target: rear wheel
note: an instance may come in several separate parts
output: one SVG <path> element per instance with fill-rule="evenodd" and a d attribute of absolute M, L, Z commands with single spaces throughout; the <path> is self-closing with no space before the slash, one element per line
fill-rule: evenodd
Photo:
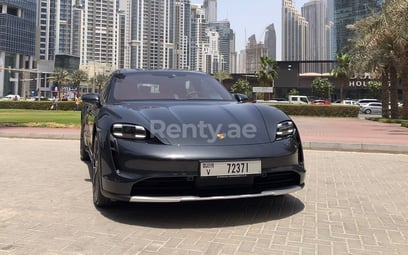
<path fill-rule="evenodd" d="M 93 202 L 95 206 L 100 208 L 104 207 L 108 207 L 113 202 L 108 198 L 107 198 L 102 194 L 101 189 L 101 181 L 102 177 L 101 172 L 100 157 L 101 159 L 100 152 L 100 147 L 99 142 L 97 138 L 95 138 L 93 156 L 94 154 L 93 163 L 92 183 L 93 197 Z"/>
<path fill-rule="evenodd" d="M 367 114 L 371 114 L 371 110 L 370 109 L 366 109 L 368 110 L 365 110 L 366 115 Z"/>

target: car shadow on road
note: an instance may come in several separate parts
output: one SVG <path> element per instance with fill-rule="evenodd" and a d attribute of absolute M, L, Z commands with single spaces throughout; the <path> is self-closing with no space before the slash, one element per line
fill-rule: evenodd
<path fill-rule="evenodd" d="M 283 196 L 226 200 L 174 203 L 159 204 L 143 203 L 118 203 L 111 208 L 107 209 L 100 209 L 101 214 L 110 219 L 124 224 L 137 225 L 149 227 L 173 229 L 186 228 L 212 228 L 236 226 L 252 224 L 282 219 L 289 217 L 300 212 L 304 209 L 304 205 L 297 197 L 290 195 L 283 195 Z"/>
<path fill-rule="evenodd" d="M 111 220 L 125 224 L 150 227 L 174 229 L 185 228 L 211 228 L 235 226 L 253 224 L 286 218 L 301 212 L 304 208 L 303 202 L 293 195 L 287 194 L 288 195 L 266 197 L 223 200 L 192 202 L 170 203 L 137 203 L 115 202 L 111 207 L 102 209 L 96 208 L 103 215 Z M 88 167 L 90 177 L 92 174 L 92 167 L 90 162 L 86 162 Z M 84 180 L 91 183 L 91 177 Z"/>

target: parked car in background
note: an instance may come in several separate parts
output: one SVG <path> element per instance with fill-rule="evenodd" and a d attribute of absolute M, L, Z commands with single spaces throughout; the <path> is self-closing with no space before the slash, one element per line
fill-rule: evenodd
<path fill-rule="evenodd" d="M 111 75 L 108 83 L 99 94 L 82 94 L 83 106 L 81 114 L 80 155 L 82 160 L 88 160 L 92 164 L 91 173 L 93 196 L 93 203 L 98 207 L 108 206 L 114 201 L 119 200 L 131 202 L 175 202 L 245 198 L 282 195 L 302 189 L 304 185 L 305 174 L 304 157 L 300 135 L 294 122 L 282 110 L 262 104 L 246 104 L 243 95 L 237 94 L 232 95 L 213 77 L 205 73 L 176 70 L 118 70 Z"/>
<path fill-rule="evenodd" d="M 352 100 L 346 99 L 347 100 L 343 100 L 339 103 L 341 104 L 346 105 L 357 105 L 357 101 L 356 100 Z"/>
<path fill-rule="evenodd" d="M 10 94 L 0 99 L 4 101 L 5 100 L 14 100 L 18 101 L 20 100 L 20 96 L 18 95 L 14 95 Z"/>
<path fill-rule="evenodd" d="M 289 99 L 289 103 L 292 104 L 309 104 L 310 102 L 307 96 L 297 95 L 290 95 L 288 99 Z"/>
<path fill-rule="evenodd" d="M 382 112 L 382 103 L 378 102 L 371 102 L 366 104 L 360 105 L 360 112 L 367 114 L 381 114 Z"/>
<path fill-rule="evenodd" d="M 317 100 L 313 100 L 309 103 L 314 104 L 322 104 L 327 105 L 331 103 L 327 100 L 321 99 L 315 99 Z"/>
<path fill-rule="evenodd" d="M 365 105 L 369 103 L 381 103 L 380 100 L 376 99 L 360 99 L 355 103 L 360 106 L 361 106 Z"/>

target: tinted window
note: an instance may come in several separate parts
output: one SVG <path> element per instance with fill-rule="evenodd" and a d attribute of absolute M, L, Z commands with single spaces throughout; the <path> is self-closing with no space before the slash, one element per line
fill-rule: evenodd
<path fill-rule="evenodd" d="M 197 73 L 169 72 L 139 72 L 137 73 L 127 73 L 123 79 L 116 79 L 115 83 L 113 86 L 112 97 L 113 101 L 147 100 L 232 100 L 231 94 L 216 80 L 212 76 Z"/>

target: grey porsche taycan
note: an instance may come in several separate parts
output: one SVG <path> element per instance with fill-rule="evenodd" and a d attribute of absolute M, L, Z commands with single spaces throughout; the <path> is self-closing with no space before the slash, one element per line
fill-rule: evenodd
<path fill-rule="evenodd" d="M 304 187 L 305 169 L 301 139 L 295 123 L 283 112 L 275 107 L 259 104 L 245 103 L 246 97 L 240 94 L 232 94 L 212 76 L 205 73 L 176 70 L 118 70 L 111 75 L 106 85 L 99 94 L 90 93 L 82 96 L 80 155 L 82 160 L 89 161 L 92 171 L 93 202 L 98 207 L 108 206 L 115 201 L 144 202 L 175 202 L 226 199 L 233 199 L 280 195 L 298 191 Z"/>

